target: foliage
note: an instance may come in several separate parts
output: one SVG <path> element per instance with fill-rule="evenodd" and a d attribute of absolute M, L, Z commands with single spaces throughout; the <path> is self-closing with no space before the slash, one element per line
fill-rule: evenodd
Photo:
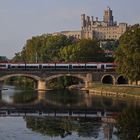
<path fill-rule="evenodd" d="M 9 60 L 5 57 L 7 56 L 0 56 L 0 62 L 7 62 Z"/>
<path fill-rule="evenodd" d="M 13 59 L 14 62 L 34 63 L 37 62 L 63 62 L 61 61 L 70 62 L 82 62 L 93 61 L 98 62 L 104 60 L 104 54 L 102 50 L 96 40 L 90 40 L 84 39 L 80 40 L 76 40 L 72 38 L 69 38 L 63 35 L 59 35 L 55 36 L 51 35 L 43 35 L 39 36 L 33 37 L 31 39 L 27 40 L 27 41 L 21 52 L 15 54 L 15 56 Z"/>
<path fill-rule="evenodd" d="M 60 56 L 63 58 L 61 59 L 67 62 L 71 61 L 76 62 L 74 61 L 79 62 L 89 62 L 93 61 L 94 62 L 98 62 L 104 60 L 103 57 L 104 59 L 104 54 L 100 47 L 99 46 L 96 40 L 91 40 L 83 39 L 78 41 L 74 44 L 73 44 L 61 49 L 60 54 Z"/>
<path fill-rule="evenodd" d="M 35 84 L 35 81 L 33 79 L 26 77 L 13 77 L 5 81 L 5 84 L 10 84 L 14 85 L 17 89 L 22 89 L 20 88 L 24 89 L 28 88 L 29 89 L 34 89 L 35 87 L 34 88 Z"/>
<path fill-rule="evenodd" d="M 66 36 L 62 35 L 57 36 L 47 35 L 43 35 L 39 36 L 33 37 L 31 39 L 27 40 L 27 41 L 21 52 L 16 54 L 13 60 L 17 62 L 17 61 L 30 62 L 30 63 L 41 62 L 59 61 L 60 61 L 59 53 L 59 49 L 72 44 L 74 40 L 72 39 L 74 38 L 67 38 Z"/>
<path fill-rule="evenodd" d="M 106 43 L 102 43 L 102 47 L 104 50 L 115 51 L 118 47 L 119 43 L 118 40 L 114 40 L 110 41 L 112 40 L 106 40 L 108 41 L 103 41 Z"/>
<path fill-rule="evenodd" d="M 122 74 L 123 76 L 132 81 L 136 81 L 140 80 L 140 27 L 139 25 L 135 25 L 130 28 L 120 37 L 119 42 L 119 46 L 115 54 L 115 60 L 118 66 L 118 72 Z"/>

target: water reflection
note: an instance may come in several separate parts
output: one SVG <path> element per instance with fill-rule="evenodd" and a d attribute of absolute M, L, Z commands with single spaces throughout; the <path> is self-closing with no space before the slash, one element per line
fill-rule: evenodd
<path fill-rule="evenodd" d="M 32 92 L 33 91 L 25 91 L 27 90 L 23 91 L 19 93 L 16 92 L 13 97 L 13 102 L 16 103 L 26 103 L 31 102 L 37 99 L 37 94 Z"/>
<path fill-rule="evenodd" d="M 52 137 L 60 140 L 61 139 L 69 138 L 70 139 L 82 139 L 87 138 L 85 139 L 108 140 L 137 140 L 140 133 L 140 107 L 139 109 L 140 104 L 139 100 L 132 98 L 115 98 L 100 96 L 91 95 L 85 92 L 81 91 L 67 91 L 69 90 L 61 91 L 42 91 L 36 92 L 38 91 L 24 90 L 18 90 L 12 86 L 7 86 L 4 91 L 0 94 L 0 107 L 12 105 L 15 107 L 28 107 L 23 109 L 28 110 L 25 109 L 30 108 L 33 112 L 37 107 L 37 111 L 43 111 L 47 110 L 51 112 L 54 109 L 56 112 L 58 108 L 58 110 L 63 112 L 63 109 L 67 109 L 69 110 L 74 109 L 77 111 L 82 110 L 87 111 L 98 111 L 102 110 L 102 112 L 108 111 L 113 112 L 117 112 L 114 117 L 115 117 L 117 123 L 115 124 L 110 122 L 104 123 L 99 119 L 90 118 L 86 117 L 74 117 L 71 115 L 68 117 L 59 117 L 54 115 L 54 117 L 25 117 L 26 124 L 27 128 L 31 129 L 34 132 L 40 133 L 50 138 Z"/>
<path fill-rule="evenodd" d="M 113 124 L 111 124 L 107 123 L 109 124 L 104 124 L 103 129 L 104 134 L 104 138 L 106 138 L 108 140 L 112 139 L 113 132 L 114 133 L 117 131 L 115 127 L 114 128 Z"/>
<path fill-rule="evenodd" d="M 72 138 L 72 135 L 76 133 L 77 136 L 83 138 L 91 138 L 96 139 L 100 138 L 105 139 L 107 138 L 108 140 L 112 138 L 114 139 L 118 138 L 113 134 L 114 132 L 114 128 L 116 127 L 112 124 L 107 124 L 103 123 L 99 120 L 91 118 L 69 118 L 71 117 L 65 118 L 59 118 L 57 117 L 53 118 L 49 117 L 45 118 L 37 117 L 26 117 L 25 119 L 27 128 L 32 129 L 30 130 L 35 131 L 40 133 L 51 137 L 56 137 L 60 136 L 62 138 L 66 137 L 70 135 L 71 135 Z M 101 135 L 101 133 L 104 133 L 104 135 Z"/>
<path fill-rule="evenodd" d="M 52 105 L 58 107 L 87 107 L 87 103 L 88 105 L 90 100 L 87 100 L 87 94 L 83 93 L 84 92 L 74 91 L 65 90 L 59 91 L 61 90 L 57 91 L 58 90 L 54 91 L 50 91 L 44 94 L 46 95 L 44 101 L 43 99 L 44 104 L 48 105 Z"/>
<path fill-rule="evenodd" d="M 35 91 L 29 90 L 23 89 L 25 90 L 21 89 L 17 89 L 13 86 L 5 86 L 5 87 L 1 94 L 1 100 L 9 104 L 10 102 L 10 104 L 27 103 L 33 101 L 37 99 L 37 93 Z"/>
<path fill-rule="evenodd" d="M 125 109 L 120 113 L 119 114 L 117 118 L 118 133 L 118 137 L 119 136 L 121 140 L 136 140 L 140 139 L 140 108 L 138 107 L 131 106 L 131 107 Z"/>

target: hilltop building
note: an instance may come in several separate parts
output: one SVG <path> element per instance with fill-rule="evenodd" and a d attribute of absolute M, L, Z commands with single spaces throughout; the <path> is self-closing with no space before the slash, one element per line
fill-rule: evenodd
<path fill-rule="evenodd" d="M 114 21 L 113 12 L 108 6 L 107 9 L 104 10 L 103 21 L 99 21 L 97 16 L 95 19 L 95 21 L 93 15 L 91 18 L 88 16 L 87 16 L 84 14 L 81 15 L 81 30 L 77 31 L 65 31 L 54 33 L 53 34 L 53 35 L 57 35 L 61 34 L 65 35 L 69 37 L 72 36 L 78 39 L 82 39 L 83 38 L 87 39 L 91 39 L 95 38 L 101 41 L 104 40 L 118 40 L 121 35 L 125 32 L 127 28 L 127 24 L 125 23 L 119 23 L 118 26 L 116 21 Z"/>

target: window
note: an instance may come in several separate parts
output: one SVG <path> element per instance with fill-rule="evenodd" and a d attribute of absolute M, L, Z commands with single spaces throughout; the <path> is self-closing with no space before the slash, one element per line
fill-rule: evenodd
<path fill-rule="evenodd" d="M 86 66 L 86 68 L 95 68 L 96 70 L 97 66 Z"/>
<path fill-rule="evenodd" d="M 1 63 L 0 67 L 6 67 L 6 65 L 2 64 Z"/>

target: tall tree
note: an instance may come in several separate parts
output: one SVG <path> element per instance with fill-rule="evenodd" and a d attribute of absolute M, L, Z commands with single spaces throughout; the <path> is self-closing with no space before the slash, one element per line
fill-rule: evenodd
<path fill-rule="evenodd" d="M 139 25 L 135 25 L 130 28 L 120 37 L 119 42 L 119 46 L 115 54 L 115 60 L 118 66 L 117 70 L 118 70 L 119 74 L 120 73 L 125 77 L 131 81 L 136 81 L 136 84 L 139 79 L 140 81 L 140 27 Z"/>

